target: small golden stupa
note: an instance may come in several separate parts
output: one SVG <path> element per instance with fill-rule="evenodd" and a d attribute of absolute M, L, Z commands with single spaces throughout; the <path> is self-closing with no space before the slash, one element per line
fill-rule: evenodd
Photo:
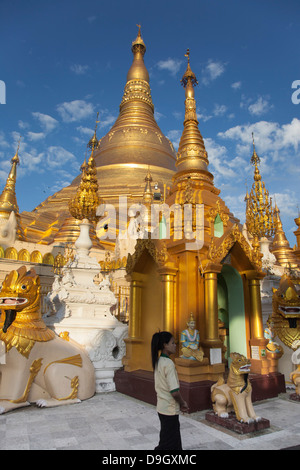
<path fill-rule="evenodd" d="M 252 132 L 253 146 L 253 153 L 251 159 L 251 164 L 255 167 L 254 174 L 254 181 L 249 195 L 248 192 L 245 199 L 246 201 L 246 223 L 248 231 L 253 238 L 252 247 L 253 245 L 254 250 L 259 251 L 259 240 L 264 237 L 269 238 L 273 236 L 276 228 L 276 223 L 275 210 L 272 206 L 272 200 L 269 196 L 269 193 L 261 176 L 258 166 L 260 163 L 260 159 L 256 152 L 253 133 Z"/>
<path fill-rule="evenodd" d="M 275 256 L 279 264 L 284 267 L 290 269 L 300 268 L 300 261 L 295 252 L 290 246 L 289 242 L 286 237 L 280 216 L 280 212 L 276 204 L 275 208 L 276 222 L 275 234 L 272 245 L 272 252 Z"/>
<path fill-rule="evenodd" d="M 15 189 L 16 185 L 17 167 L 20 163 L 19 158 L 18 151 L 19 153 L 20 140 L 18 144 L 17 150 L 14 156 L 11 160 L 11 169 L 8 176 L 5 186 L 0 196 L 0 218 L 2 223 L 8 220 L 12 212 L 15 213 L 17 225 L 16 229 L 16 233 L 17 239 L 21 240 L 25 240 L 24 232 L 20 218 L 19 209 L 17 202 L 16 194 Z"/>
<path fill-rule="evenodd" d="M 94 152 L 98 145 L 98 140 L 96 136 L 97 124 L 100 121 L 96 121 L 96 125 L 94 134 L 88 145 L 91 150 L 91 154 L 87 162 L 85 160 L 81 167 L 82 177 L 76 194 L 69 202 L 69 209 L 71 214 L 75 219 L 80 220 L 86 219 L 90 222 L 96 222 L 98 219 L 97 214 L 97 209 L 100 203 L 98 192 L 97 170 L 94 158 Z"/>

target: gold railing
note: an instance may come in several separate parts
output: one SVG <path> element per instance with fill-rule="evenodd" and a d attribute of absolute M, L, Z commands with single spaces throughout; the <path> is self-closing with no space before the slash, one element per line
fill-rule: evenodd
<path fill-rule="evenodd" d="M 129 313 L 130 291 L 130 287 L 128 286 L 123 286 L 117 285 L 114 281 L 112 284 L 112 290 L 117 299 L 117 305 L 116 316 L 119 321 L 124 323 L 128 323 L 129 317 Z"/>

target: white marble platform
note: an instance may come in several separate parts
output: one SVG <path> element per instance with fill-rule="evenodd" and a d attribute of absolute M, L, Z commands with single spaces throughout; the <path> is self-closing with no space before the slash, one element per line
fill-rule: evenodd
<path fill-rule="evenodd" d="M 158 441 L 159 423 L 155 407 L 116 392 L 97 394 L 89 400 L 73 405 L 66 405 L 55 408 L 42 409 L 32 406 L 17 410 L 9 414 L 0 415 L 0 450 L 7 450 L 75 450 L 153 450 Z M 276 450 L 293 446 L 300 445 L 300 404 L 288 401 L 289 392 L 277 398 L 254 403 L 256 414 L 270 420 L 271 428 L 253 435 L 239 435 L 212 425 L 205 421 L 205 411 L 180 416 L 182 441 L 184 450 Z"/>

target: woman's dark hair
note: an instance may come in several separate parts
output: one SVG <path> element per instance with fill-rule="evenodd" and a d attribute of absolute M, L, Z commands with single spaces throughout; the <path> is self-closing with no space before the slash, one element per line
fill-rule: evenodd
<path fill-rule="evenodd" d="M 170 332 L 164 331 L 156 333 L 152 336 L 151 347 L 152 365 L 154 370 L 158 360 L 158 352 L 163 349 L 164 345 L 165 344 L 169 343 L 169 342 L 173 336 Z"/>

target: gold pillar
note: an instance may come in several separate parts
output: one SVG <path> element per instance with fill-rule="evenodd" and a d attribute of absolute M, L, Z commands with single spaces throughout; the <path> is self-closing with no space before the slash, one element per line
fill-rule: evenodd
<path fill-rule="evenodd" d="M 207 272 L 204 274 L 205 296 L 205 313 L 206 335 L 205 339 L 203 342 L 204 347 L 209 348 L 219 348 L 223 345 L 219 338 L 218 323 L 218 308 L 217 285 L 217 272 L 220 271 L 216 269 L 213 271 Z"/>
<path fill-rule="evenodd" d="M 268 340 L 264 338 L 263 331 L 262 308 L 260 286 L 260 279 L 263 275 L 255 271 L 247 273 L 249 289 L 250 307 L 250 337 L 251 359 L 251 372 L 259 374 L 269 374 L 271 362 L 267 358 L 266 351 L 266 347 Z"/>
<path fill-rule="evenodd" d="M 175 319 L 175 282 L 176 278 L 177 268 L 165 267 L 158 270 L 158 271 L 162 277 L 163 289 L 163 329 L 170 332 L 176 336 L 176 332 L 174 331 L 175 325 L 174 321 Z"/>
<path fill-rule="evenodd" d="M 129 339 L 136 339 L 140 338 L 141 332 L 141 309 L 142 287 L 142 281 L 139 276 L 134 273 L 132 276 L 130 288 L 130 305 L 129 328 Z"/>
<path fill-rule="evenodd" d="M 260 288 L 260 279 L 249 279 L 250 303 L 250 329 L 251 339 L 258 339 L 256 340 L 264 339 L 263 332 L 262 310 Z"/>

